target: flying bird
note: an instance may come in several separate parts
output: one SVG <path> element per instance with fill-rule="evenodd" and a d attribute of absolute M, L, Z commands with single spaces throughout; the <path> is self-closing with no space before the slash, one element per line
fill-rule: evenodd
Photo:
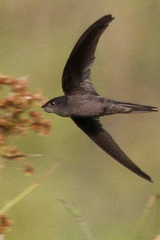
<path fill-rule="evenodd" d="M 103 127 L 99 120 L 99 117 L 107 115 L 119 114 L 156 112 L 158 108 L 154 107 L 111 100 L 100 96 L 95 90 L 91 82 L 90 75 L 90 69 L 94 61 L 96 47 L 100 37 L 113 19 L 112 15 L 106 15 L 99 19 L 84 32 L 76 44 L 71 53 L 64 69 L 62 77 L 62 87 L 65 95 L 51 99 L 41 107 L 47 112 L 56 114 L 63 117 L 70 117 L 79 128 L 93 140 L 96 144 L 117 161 L 136 174 L 145 179 L 152 182 L 151 178 L 130 160 L 117 144 L 108 132 Z"/>

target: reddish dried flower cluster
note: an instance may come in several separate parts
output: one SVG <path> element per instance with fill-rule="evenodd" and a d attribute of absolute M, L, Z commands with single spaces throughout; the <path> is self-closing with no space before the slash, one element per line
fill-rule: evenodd
<path fill-rule="evenodd" d="M 21 78 L 21 79 L 10 78 L 6 76 L 0 76 L 0 85 L 10 86 L 11 90 L 8 96 L 0 100 L 0 136 L 1 134 L 0 141 L 0 145 L 4 144 L 6 140 L 6 136 L 13 134 L 16 135 L 20 135 L 28 133 L 28 129 L 29 130 L 35 131 L 42 134 L 48 134 L 50 130 L 50 123 L 46 120 L 43 119 L 41 115 L 37 112 L 33 112 L 31 109 L 38 103 L 42 103 L 44 99 L 40 94 L 34 94 L 28 90 L 27 82 L 26 79 Z"/>
<path fill-rule="evenodd" d="M 12 222 L 12 221 L 8 219 L 8 218 L 5 214 L 1 214 L 0 217 L 0 234 L 2 234 L 7 230 L 8 230 Z"/>
<path fill-rule="evenodd" d="M 33 131 L 42 134 L 50 134 L 50 123 L 42 117 L 40 113 L 34 110 L 36 105 L 40 105 L 44 102 L 44 98 L 38 93 L 33 93 L 28 90 L 28 84 L 26 78 L 13 78 L 6 76 L 0 76 L 0 88 L 2 89 L 4 86 L 9 88 L 6 96 L 2 99 L 0 99 L 0 144 L 1 156 L 5 159 L 11 160 L 12 159 L 19 159 L 24 157 L 27 155 L 22 154 L 17 150 L 13 150 L 8 147 L 6 148 L 8 136 L 12 136 L 28 134 L 29 131 Z M 5 151 L 3 150 L 5 146 Z M 2 93 L 3 95 L 3 90 Z"/>
<path fill-rule="evenodd" d="M 29 176 L 33 174 L 34 173 L 34 169 L 31 165 L 27 164 L 29 165 L 24 166 L 24 171 L 25 175 Z"/>
<path fill-rule="evenodd" d="M 2 158 L 6 160 L 11 160 L 9 161 L 14 160 L 22 160 L 25 156 L 24 154 L 20 153 L 20 152 L 17 148 L 10 146 L 5 146 L 4 148 L 3 146 L 3 151 L 1 153 Z"/>

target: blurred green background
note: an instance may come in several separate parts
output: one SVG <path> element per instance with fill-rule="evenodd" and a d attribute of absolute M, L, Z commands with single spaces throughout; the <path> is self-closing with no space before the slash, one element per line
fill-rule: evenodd
<path fill-rule="evenodd" d="M 57 198 L 62 197 L 77 208 L 87 223 L 95 238 L 100 240 L 131 239 L 149 196 L 155 193 L 159 193 L 160 187 L 160 163 L 159 159 L 160 153 L 160 134 L 159 113 L 148 114 L 111 116 L 101 119 L 105 126 L 129 157 L 141 168 L 153 178 L 154 183 L 152 184 L 142 179 L 120 165 L 107 155 L 84 135 L 74 124 L 70 119 L 64 119 L 52 114 L 47 114 L 40 109 L 39 110 L 44 116 L 52 121 L 52 134 L 46 137 L 32 134 L 23 138 L 17 138 L 14 142 L 24 153 L 43 154 L 40 158 L 28 159 L 34 164 L 35 174 L 29 178 L 25 177 L 18 164 L 11 162 L 1 173 L 0 184 L 0 201 L 1 207 L 20 193 L 46 171 L 55 161 L 60 161 L 60 167 L 43 184 L 10 210 L 9 215 L 15 222 L 11 231 L 7 233 L 5 239 L 27 240 L 31 239 L 78 240 L 87 239 L 77 222 L 60 203 Z M 112 14 L 115 18 L 101 38 L 96 53 L 96 60 L 92 70 L 92 81 L 99 94 L 112 99 L 160 107 L 160 54 L 159 50 L 160 42 L 160 33 L 159 29 L 160 17 L 160 4 L 159 0 L 131 1 L 87 0 L 83 1 L 77 0 L 44 0 L 0 0 L 0 6 L 0 55 L 1 73 L 17 77 L 28 76 L 31 91 L 36 91 L 40 89 L 48 99 L 62 94 L 61 83 L 61 75 L 66 61 L 74 45 L 82 33 L 96 20 L 106 14 Z M 155 228 L 152 223 L 148 223 L 145 235 L 147 240 L 154 235 Z"/>

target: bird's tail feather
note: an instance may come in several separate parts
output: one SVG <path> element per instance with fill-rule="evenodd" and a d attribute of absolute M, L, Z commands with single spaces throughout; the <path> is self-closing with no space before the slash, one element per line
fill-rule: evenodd
<path fill-rule="evenodd" d="M 155 112 L 159 111 L 157 109 L 157 107 L 148 106 L 137 104 L 127 103 L 123 102 L 113 101 L 113 104 L 115 104 L 115 112 L 118 113 L 142 113 Z"/>

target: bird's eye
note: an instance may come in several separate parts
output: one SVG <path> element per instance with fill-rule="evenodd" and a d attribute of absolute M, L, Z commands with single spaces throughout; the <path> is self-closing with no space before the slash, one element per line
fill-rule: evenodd
<path fill-rule="evenodd" d="M 55 105 L 55 103 L 56 102 L 52 101 L 52 105 Z"/>

